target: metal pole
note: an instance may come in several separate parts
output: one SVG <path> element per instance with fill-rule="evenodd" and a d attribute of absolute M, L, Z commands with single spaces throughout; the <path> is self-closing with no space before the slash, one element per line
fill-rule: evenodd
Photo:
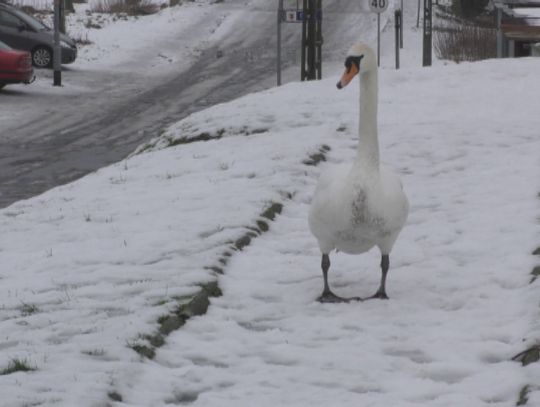
<path fill-rule="evenodd" d="M 417 28 L 419 28 L 420 14 L 421 4 L 421 0 L 418 0 L 417 17 Z"/>
<path fill-rule="evenodd" d="M 424 10 L 423 33 L 423 66 L 431 66 L 432 62 L 432 0 L 424 0 Z"/>
<path fill-rule="evenodd" d="M 306 63 L 306 44 L 307 46 L 306 40 L 307 28 L 306 24 L 307 24 L 306 18 L 307 10 L 307 0 L 303 0 L 303 15 L 304 17 L 302 23 L 302 29 L 301 52 L 301 81 L 304 81 L 306 78 L 306 71 L 305 67 Z"/>
<path fill-rule="evenodd" d="M 401 0 L 400 16 L 400 47 L 402 50 L 403 46 L 403 21 L 404 17 L 403 4 L 403 0 Z"/>
<path fill-rule="evenodd" d="M 396 69 L 399 69 L 400 65 L 399 55 L 400 51 L 399 41 L 400 39 L 401 25 L 401 10 L 395 10 L 395 55 Z"/>
<path fill-rule="evenodd" d="M 496 15 L 497 21 L 497 58 L 503 58 L 503 37 L 501 25 L 502 25 L 502 9 L 499 7 L 497 7 L 497 17 Z"/>
<path fill-rule="evenodd" d="M 317 7 L 316 14 L 317 22 L 316 20 L 317 28 L 316 46 L 317 52 L 317 62 L 316 60 L 317 68 L 317 79 L 321 80 L 322 76 L 322 45 L 323 41 L 322 34 L 322 0 L 317 0 Z"/>
<path fill-rule="evenodd" d="M 283 14 L 283 0 L 279 0 L 278 4 L 277 23 L 277 86 L 281 86 L 281 26 Z"/>
<path fill-rule="evenodd" d="M 377 61 L 379 67 L 380 65 L 380 13 L 377 13 Z"/>
<path fill-rule="evenodd" d="M 53 63 L 53 67 L 54 71 L 53 76 L 53 86 L 61 86 L 61 56 L 60 37 L 59 33 L 60 27 L 60 0 L 54 0 L 54 40 Z"/>
<path fill-rule="evenodd" d="M 308 80 L 312 80 L 316 79 L 316 19 L 316 4 L 315 0 L 309 0 L 309 13 L 307 17 L 308 19 L 308 76 Z"/>

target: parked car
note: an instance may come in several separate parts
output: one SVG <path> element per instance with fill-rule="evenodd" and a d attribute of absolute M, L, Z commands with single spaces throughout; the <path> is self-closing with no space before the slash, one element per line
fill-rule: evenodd
<path fill-rule="evenodd" d="M 7 84 L 25 83 L 26 84 L 31 83 L 34 79 L 34 74 L 32 66 L 31 54 L 26 51 L 14 50 L 4 43 L 0 41 L 0 90 Z"/>
<path fill-rule="evenodd" d="M 31 53 L 33 65 L 40 68 L 52 67 L 53 61 L 54 37 L 54 31 L 42 22 L 30 15 L 16 8 L 0 2 L 0 40 L 15 49 L 24 50 Z M 77 48 L 74 40 L 64 34 L 60 34 L 61 56 L 61 60 L 62 64 L 68 64 L 74 62 L 77 56 Z"/>

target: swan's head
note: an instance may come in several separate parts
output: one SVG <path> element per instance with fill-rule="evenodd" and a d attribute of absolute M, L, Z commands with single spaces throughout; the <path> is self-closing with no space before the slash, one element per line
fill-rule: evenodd
<path fill-rule="evenodd" d="M 377 69 L 376 57 L 374 52 L 367 44 L 360 42 L 353 45 L 349 50 L 345 62 L 345 71 L 337 85 L 338 89 L 341 89 L 349 84 L 354 77 L 358 74 L 362 74 Z"/>

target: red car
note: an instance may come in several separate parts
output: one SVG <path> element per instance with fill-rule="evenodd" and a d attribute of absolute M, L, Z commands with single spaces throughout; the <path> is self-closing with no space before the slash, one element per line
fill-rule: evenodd
<path fill-rule="evenodd" d="M 23 83 L 28 84 L 34 80 L 34 72 L 33 72 L 31 55 L 29 52 L 23 51 L 15 50 L 0 41 L 0 90 L 7 84 Z"/>

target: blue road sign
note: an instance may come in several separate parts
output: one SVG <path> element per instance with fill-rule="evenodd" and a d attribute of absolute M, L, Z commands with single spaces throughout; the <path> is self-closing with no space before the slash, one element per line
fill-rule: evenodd
<path fill-rule="evenodd" d="M 305 15 L 305 14 L 303 10 L 295 9 L 292 10 L 284 10 L 283 17 L 284 15 L 283 20 L 286 22 L 302 22 L 309 19 L 309 15 Z M 322 10 L 318 10 L 316 14 L 315 18 L 318 22 L 322 20 Z"/>

